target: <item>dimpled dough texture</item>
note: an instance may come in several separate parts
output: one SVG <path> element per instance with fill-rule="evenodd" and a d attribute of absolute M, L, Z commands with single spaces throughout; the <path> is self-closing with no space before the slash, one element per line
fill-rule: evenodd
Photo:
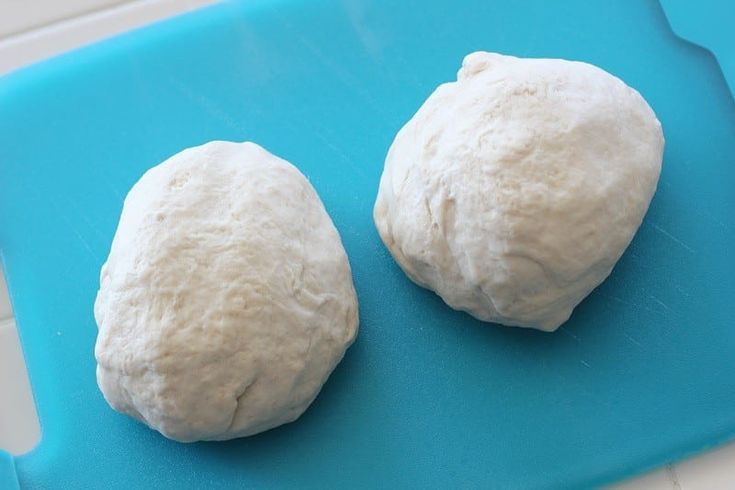
<path fill-rule="evenodd" d="M 396 136 L 387 156 L 373 215 L 380 235 L 397 262 L 413 281 L 438 293 L 451 307 L 463 310 L 482 320 L 553 331 L 568 319 L 575 306 L 607 277 L 638 229 L 658 183 L 664 143 L 660 122 L 640 94 L 607 72 L 585 63 L 551 59 L 525 59 L 480 52 L 466 56 L 456 82 L 440 85 Z"/>
<path fill-rule="evenodd" d="M 96 346 L 98 384 L 111 407 L 136 418 L 177 441 L 222 440 L 254 434 L 297 419 L 306 409 L 357 334 L 357 302 L 348 261 L 339 236 L 314 189 L 294 166 L 251 143 L 214 142 L 181 152 L 145 173 L 127 196 L 108 260 L 101 270 L 101 283 L 94 310 L 99 330 Z"/>

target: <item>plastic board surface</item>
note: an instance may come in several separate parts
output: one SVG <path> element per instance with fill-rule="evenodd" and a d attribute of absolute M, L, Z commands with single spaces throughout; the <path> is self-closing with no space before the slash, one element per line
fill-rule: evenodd
<path fill-rule="evenodd" d="M 735 435 L 735 331 L 732 327 L 735 223 L 735 104 L 713 55 L 674 36 L 658 2 L 564 1 L 301 2 L 255 1 L 222 4 L 119 37 L 21 71 L 0 80 L 0 247 L 43 431 L 40 446 L 13 461 L 21 488 L 413 488 L 446 487 L 557 488 L 586 487 L 612 481 L 728 440 Z M 251 438 L 221 443 L 178 444 L 111 410 L 96 387 L 93 349 L 96 333 L 92 310 L 101 264 L 105 260 L 126 192 L 144 171 L 177 151 L 212 139 L 253 140 L 294 163 L 311 179 L 339 229 L 351 261 L 361 308 L 361 334 L 310 409 L 296 422 Z M 662 176 L 649 212 L 634 241 L 609 278 L 578 307 L 570 321 L 554 334 L 484 324 L 445 306 L 437 296 L 412 284 L 393 262 L 374 229 L 371 212 L 385 155 L 394 135 L 438 84 L 453 80 L 465 53 L 485 49 L 520 56 L 569 58 L 598 64 L 643 93 L 662 121 L 667 142 Z M 12 461 L 2 457 L 0 477 L 12 470 Z"/>

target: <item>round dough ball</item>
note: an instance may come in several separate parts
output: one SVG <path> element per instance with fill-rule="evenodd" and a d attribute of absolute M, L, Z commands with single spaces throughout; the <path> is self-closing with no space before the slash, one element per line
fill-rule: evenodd
<path fill-rule="evenodd" d="M 465 57 L 456 82 L 440 85 L 397 135 L 387 155 L 373 216 L 381 237 L 395 259 L 413 281 L 438 293 L 448 305 L 486 321 L 552 331 L 567 320 L 575 306 L 608 276 L 640 225 L 655 190 L 660 172 L 664 142 L 660 123 L 641 95 L 617 78 L 590 64 L 552 59 L 523 59 L 478 51 Z"/>
<path fill-rule="evenodd" d="M 338 234 L 314 189 L 295 167 L 252 143 L 213 142 L 183 151 L 146 172 L 128 193 L 108 260 L 102 270 L 94 311 L 99 330 L 95 351 L 98 384 L 108 403 L 115 409 L 139 419 L 167 437 L 180 441 L 221 440 L 251 435 L 294 420 L 306 410 L 357 334 L 357 301 L 348 260 Z"/>

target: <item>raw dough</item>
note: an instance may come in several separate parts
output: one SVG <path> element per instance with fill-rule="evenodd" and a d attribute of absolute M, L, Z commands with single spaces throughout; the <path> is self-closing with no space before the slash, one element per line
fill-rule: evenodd
<path fill-rule="evenodd" d="M 145 173 L 128 193 L 107 263 L 103 267 L 94 311 L 99 330 L 96 347 L 98 384 L 110 406 L 139 420 L 177 441 L 222 440 L 254 434 L 297 419 L 305 411 L 357 335 L 357 302 L 349 264 L 338 234 L 314 189 L 295 167 L 252 143 L 213 142 L 183 151 Z"/>
<path fill-rule="evenodd" d="M 456 82 L 440 85 L 397 135 L 388 153 L 374 210 L 374 219 L 383 242 L 409 277 L 420 285 L 436 291 L 451 307 L 469 312 L 479 319 L 510 325 L 553 331 L 568 319 L 575 306 L 607 277 L 640 225 L 656 187 L 661 167 L 664 139 L 659 121 L 640 94 L 609 73 L 585 63 L 553 59 L 523 59 L 478 51 L 465 57 Z"/>

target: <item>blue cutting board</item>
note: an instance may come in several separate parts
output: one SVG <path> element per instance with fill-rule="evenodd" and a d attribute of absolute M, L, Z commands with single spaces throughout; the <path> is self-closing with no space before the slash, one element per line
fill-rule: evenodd
<path fill-rule="evenodd" d="M 42 427 L 41 445 L 25 456 L 0 458 L 0 488 L 16 479 L 22 488 L 86 489 L 201 488 L 424 488 L 435 487 L 562 488 L 587 487 L 613 481 L 728 440 L 735 435 L 735 329 L 733 325 L 735 211 L 735 104 L 713 55 L 674 36 L 658 3 L 651 1 L 487 1 L 319 2 L 251 0 L 219 5 L 126 35 L 18 72 L 0 81 L 0 246 Z M 92 313 L 100 266 L 105 260 L 126 191 L 149 168 L 177 151 L 212 139 L 253 140 L 296 164 L 310 178 L 339 229 L 351 261 L 361 308 L 360 335 L 309 411 L 296 422 L 254 437 L 222 443 L 178 444 L 109 409 L 96 387 L 93 351 L 96 329 Z M 569 58 L 594 63 L 621 77 L 645 96 L 662 121 L 667 141 L 660 185 L 642 228 L 609 279 L 578 307 L 570 321 L 554 334 L 484 324 L 447 307 L 432 293 L 411 284 L 387 253 L 373 226 L 371 212 L 386 151 L 395 133 L 438 84 L 453 79 L 464 54 L 481 49 L 524 56 Z"/>

